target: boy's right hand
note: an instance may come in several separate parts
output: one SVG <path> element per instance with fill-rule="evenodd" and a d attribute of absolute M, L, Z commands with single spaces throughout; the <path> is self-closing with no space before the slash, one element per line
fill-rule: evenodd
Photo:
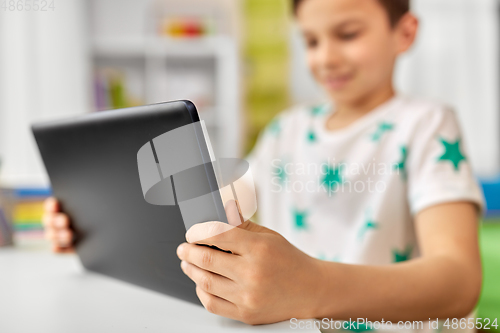
<path fill-rule="evenodd" d="M 44 214 L 42 219 L 45 230 L 45 235 L 52 243 L 52 250 L 57 253 L 65 253 L 74 251 L 73 244 L 73 232 L 71 229 L 69 217 L 60 211 L 60 205 L 56 198 L 49 198 L 45 200 L 44 207 Z"/>

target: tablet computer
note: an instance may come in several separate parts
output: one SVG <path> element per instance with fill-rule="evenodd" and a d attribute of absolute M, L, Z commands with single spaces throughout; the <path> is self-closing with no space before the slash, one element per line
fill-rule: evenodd
<path fill-rule="evenodd" d="M 54 195 L 60 202 L 63 211 L 69 215 L 76 235 L 76 250 L 84 268 L 201 305 L 195 291 L 195 284 L 182 272 L 176 252 L 177 245 L 185 241 L 185 233 L 191 224 L 207 221 L 218 221 L 227 222 L 222 201 L 218 190 L 217 179 L 212 163 L 213 158 L 204 128 L 201 123 L 196 107 L 190 101 L 178 101 L 89 114 L 72 119 L 34 124 L 32 129 L 50 180 Z"/>

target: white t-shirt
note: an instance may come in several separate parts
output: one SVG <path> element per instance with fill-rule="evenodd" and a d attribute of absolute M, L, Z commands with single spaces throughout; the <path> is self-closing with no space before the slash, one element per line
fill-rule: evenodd
<path fill-rule="evenodd" d="M 309 255 L 320 259 L 352 264 L 384 265 L 403 261 L 420 256 L 416 237 L 413 216 L 425 208 L 441 203 L 464 200 L 473 202 L 482 210 L 484 206 L 483 196 L 471 169 L 461 131 L 453 111 L 441 105 L 398 95 L 389 101 L 373 110 L 344 129 L 332 131 L 326 130 L 326 121 L 335 108 L 328 105 L 313 107 L 299 107 L 280 113 L 261 134 L 255 148 L 248 157 L 257 190 L 259 223 L 280 233 L 295 246 Z"/>

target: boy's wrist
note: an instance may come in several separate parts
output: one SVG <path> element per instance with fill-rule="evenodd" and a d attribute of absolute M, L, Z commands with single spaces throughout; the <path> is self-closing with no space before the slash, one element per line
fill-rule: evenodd
<path fill-rule="evenodd" d="M 332 265 L 336 267 L 337 263 L 317 259 L 313 259 L 317 269 L 311 280 L 311 290 L 313 293 L 313 303 L 307 309 L 303 317 L 310 319 L 314 318 L 321 319 L 325 317 L 329 318 L 333 316 L 332 305 L 338 301 L 331 298 L 331 295 L 339 294 L 332 289 L 339 285 L 340 279 L 338 279 L 338 274 L 332 274 Z"/>

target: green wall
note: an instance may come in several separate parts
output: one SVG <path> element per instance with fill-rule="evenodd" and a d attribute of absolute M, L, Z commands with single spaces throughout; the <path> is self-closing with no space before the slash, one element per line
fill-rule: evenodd
<path fill-rule="evenodd" d="M 496 219 L 486 219 L 482 224 L 480 231 L 480 243 L 483 266 L 483 288 L 478 305 L 478 311 L 477 318 L 488 318 L 492 321 L 496 318 L 500 319 L 500 218 Z M 500 328 L 496 331 L 500 332 Z"/>

